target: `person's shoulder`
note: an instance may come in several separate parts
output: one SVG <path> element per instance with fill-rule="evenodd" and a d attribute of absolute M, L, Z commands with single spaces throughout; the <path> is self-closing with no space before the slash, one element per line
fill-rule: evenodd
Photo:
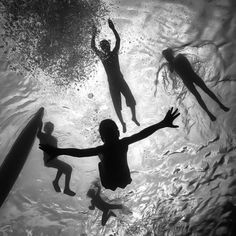
<path fill-rule="evenodd" d="M 121 146 L 122 145 L 127 145 L 128 147 L 129 139 L 131 137 L 125 137 L 119 140 Z"/>
<path fill-rule="evenodd" d="M 188 62 L 188 60 L 185 55 L 181 54 L 179 54 L 175 57 L 175 61 L 182 62 Z"/>
<path fill-rule="evenodd" d="M 184 59 L 186 57 L 182 54 L 181 53 L 177 54 L 178 55 L 174 58 L 177 59 Z"/>

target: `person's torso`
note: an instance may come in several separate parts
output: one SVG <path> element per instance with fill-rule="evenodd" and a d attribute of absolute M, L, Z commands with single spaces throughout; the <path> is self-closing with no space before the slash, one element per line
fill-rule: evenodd
<path fill-rule="evenodd" d="M 129 166 L 128 168 L 127 158 L 128 146 L 122 142 L 120 141 L 115 144 L 111 145 L 104 145 L 104 149 L 102 155 L 102 163 L 107 173 L 112 173 L 116 172 L 121 174 L 125 172 L 129 172 Z"/>
<path fill-rule="evenodd" d="M 47 144 L 54 147 L 57 147 L 57 140 L 54 136 L 43 133 L 41 138 L 40 140 L 40 144 Z M 49 158 L 49 156 L 45 151 L 44 154 L 44 156 L 43 156 L 45 164 L 48 160 Z"/>
<path fill-rule="evenodd" d="M 120 70 L 119 60 L 118 55 L 118 53 L 112 52 L 111 51 L 108 55 L 104 55 L 101 59 L 103 64 L 108 78 L 108 82 L 114 83 L 118 81 L 116 80 L 123 79 L 123 76 Z"/>
<path fill-rule="evenodd" d="M 180 54 L 179 54 L 175 57 L 174 62 L 174 69 L 176 73 L 180 76 L 182 80 L 190 80 L 193 76 L 195 74 L 194 70 L 193 70 L 191 65 L 187 58 L 184 55 Z"/>

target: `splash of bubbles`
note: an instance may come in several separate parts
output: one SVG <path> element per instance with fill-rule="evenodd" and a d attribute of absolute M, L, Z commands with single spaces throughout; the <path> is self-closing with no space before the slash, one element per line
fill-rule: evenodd
<path fill-rule="evenodd" d="M 35 75 L 42 72 L 46 75 L 51 77 L 58 84 L 67 84 L 73 81 L 83 81 L 87 79 L 89 74 L 93 68 L 94 61 L 92 52 L 90 48 L 91 28 L 93 24 L 99 25 L 99 20 L 105 17 L 108 12 L 105 4 L 100 0 L 34 0 L 30 1 L 24 0 L 3 0 L 0 4 L 1 28 L 1 34 L 4 45 L 7 49 L 8 57 L 11 69 L 27 74 Z"/>

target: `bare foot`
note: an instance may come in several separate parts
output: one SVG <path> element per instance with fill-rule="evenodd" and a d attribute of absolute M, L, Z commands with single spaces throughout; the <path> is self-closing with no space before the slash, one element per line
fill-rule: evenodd
<path fill-rule="evenodd" d="M 132 121 L 138 126 L 140 126 L 140 124 L 137 120 L 136 118 L 132 118 Z"/>
<path fill-rule="evenodd" d="M 222 107 L 220 108 L 226 112 L 227 112 L 231 109 L 229 108 L 224 106 L 220 106 Z"/>
<path fill-rule="evenodd" d="M 52 181 L 53 186 L 56 192 L 61 192 L 61 190 L 58 184 L 58 181 L 57 183 L 54 179 L 54 181 Z"/>
<path fill-rule="evenodd" d="M 216 121 L 216 117 L 213 115 L 209 115 L 211 120 L 212 121 Z"/>
<path fill-rule="evenodd" d="M 76 194 L 76 193 L 69 189 L 65 189 L 64 192 L 64 194 L 66 194 L 70 196 L 75 196 Z"/>

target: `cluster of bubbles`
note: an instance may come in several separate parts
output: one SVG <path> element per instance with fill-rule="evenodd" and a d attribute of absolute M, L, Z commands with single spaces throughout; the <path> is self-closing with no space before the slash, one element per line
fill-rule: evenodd
<path fill-rule="evenodd" d="M 21 0 L 0 0 L 1 37 L 9 60 L 11 69 L 26 74 L 35 75 L 42 72 L 47 76 L 53 77 L 57 84 L 65 84 L 74 81 L 82 81 L 88 78 L 89 70 L 93 69 L 94 59 L 90 46 L 91 30 L 93 24 L 99 25 L 99 20 L 103 19 L 108 13 L 106 5 L 100 0 Z"/>

